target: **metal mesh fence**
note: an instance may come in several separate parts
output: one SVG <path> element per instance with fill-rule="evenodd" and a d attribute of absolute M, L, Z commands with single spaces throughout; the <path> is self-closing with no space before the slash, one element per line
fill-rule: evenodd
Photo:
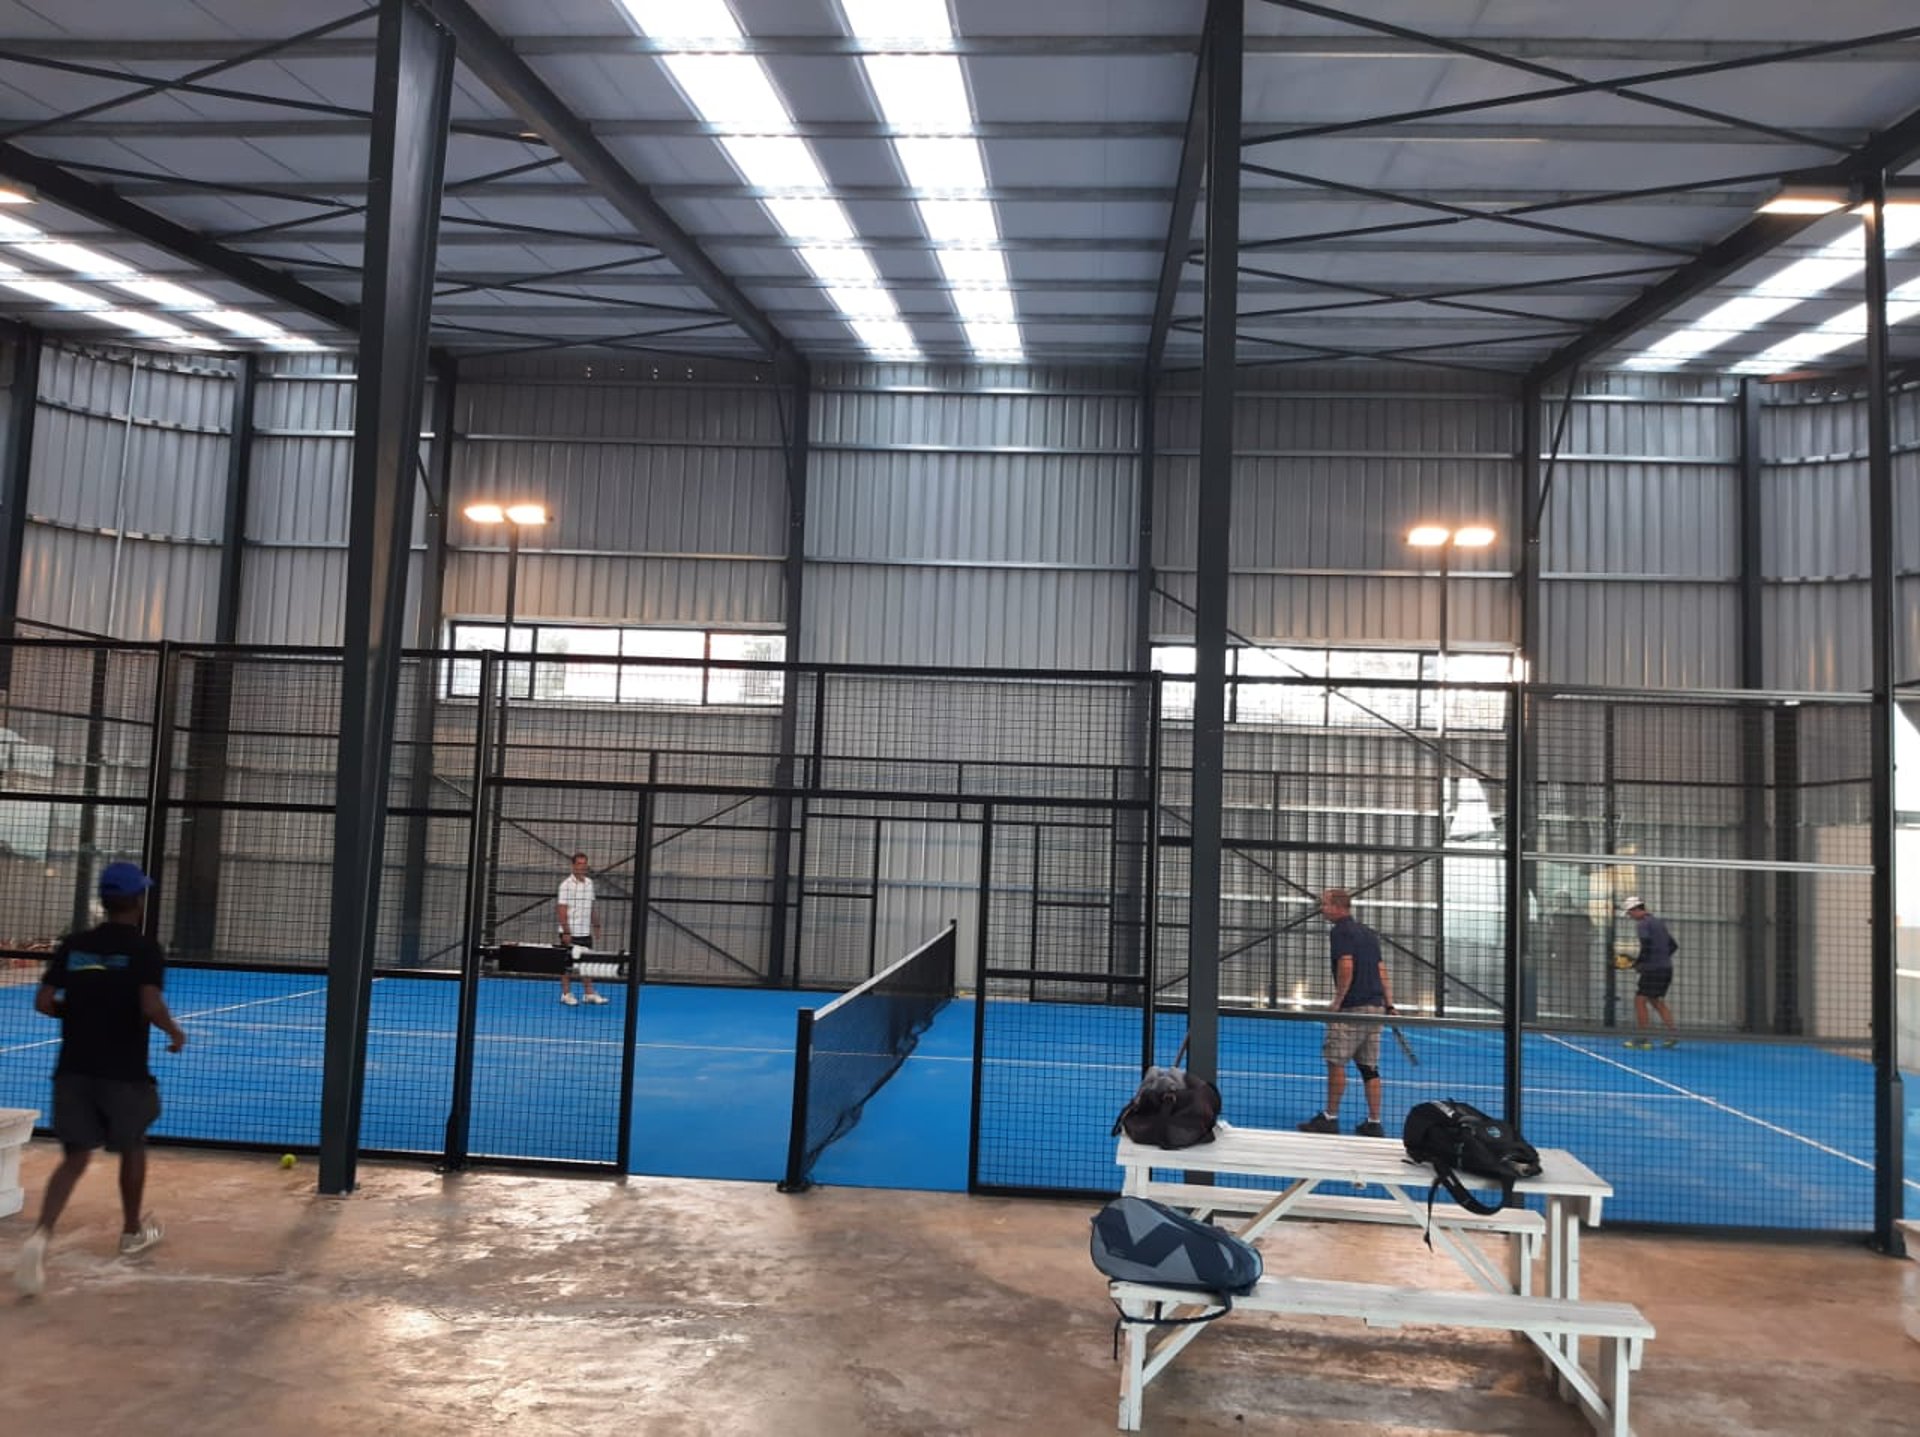
<path fill-rule="evenodd" d="M 1529 1131 L 1540 1141 L 1577 1146 L 1599 1171 L 1623 1174 L 1617 1216 L 1659 1222 L 1857 1230 L 1871 1224 L 1873 1147 L 1868 829 L 1870 709 L 1860 702 L 1696 697 L 1586 691 L 1540 695 L 1532 728 L 1537 782 L 1526 952 L 1529 1092 L 1551 1073 L 1595 1096 L 1583 1102 L 1529 1099 Z M 1677 1151 L 1711 1155 L 1711 1161 L 1671 1163 Z"/>
<path fill-rule="evenodd" d="M 979 992 L 974 1180 L 985 1188 L 1106 1190 L 1117 1180 L 1107 1129 L 1148 1058 L 1171 1062 L 1186 1028 L 1192 737 L 1174 686 L 1156 723 L 1157 681 L 1107 675 L 1030 675 L 712 663 L 695 683 L 668 682 L 685 661 L 544 657 L 511 664 L 469 655 L 408 656 L 401 674 L 370 1035 L 365 1143 L 428 1152 L 444 1141 L 466 1001 L 473 1010 L 473 1153 L 609 1162 L 621 1151 L 632 976 L 616 957 L 643 941 L 649 980 L 849 988 L 926 933 L 955 921 L 961 986 Z M 1518 1019 L 1525 1125 L 1537 1143 L 1569 1147 L 1617 1183 L 1616 1216 L 1662 1222 L 1861 1229 L 1873 1168 L 1866 706 L 1843 701 L 1535 689 L 1519 736 L 1515 692 L 1502 686 L 1239 677 L 1225 741 L 1220 1067 L 1231 1119 L 1265 1127 L 1301 1120 L 1325 1082 L 1316 1046 L 1332 984 L 1318 892 L 1344 886 L 1380 939 L 1419 1068 L 1385 1048 L 1388 1128 L 1421 1096 L 1489 1097 L 1504 1091 L 1502 1025 Z M 23 1002 L 46 946 L 90 913 L 98 864 L 124 855 L 160 869 L 155 923 L 178 964 L 176 1007 L 208 1031 L 168 1070 L 168 1134 L 290 1144 L 311 1142 L 317 1112 L 337 766 L 337 654 L 19 640 L 7 646 L 0 720 L 0 945 L 16 962 L 0 1000 L 0 1080 L 38 1106 L 51 1046 Z M 507 972 L 500 946 L 553 944 L 558 884 L 582 850 L 598 885 L 602 1004 L 561 1004 L 558 975 Z M 1646 1049 L 1636 1028 L 1641 933 L 1621 909 L 1637 895 L 1679 942 L 1667 1002 L 1678 1048 L 1648 996 Z M 1525 738 L 1524 853 L 1513 853 L 1508 760 Z M 1707 1190 L 1697 1169 L 1744 1175 Z"/>

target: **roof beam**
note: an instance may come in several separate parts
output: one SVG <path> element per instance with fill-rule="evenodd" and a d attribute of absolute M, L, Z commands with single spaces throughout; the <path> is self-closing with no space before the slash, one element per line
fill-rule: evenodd
<path fill-rule="evenodd" d="M 1775 50 L 1819 43 L 1825 36 L 1762 42 L 1732 40 L 1607 38 L 1569 35 L 1472 39 L 1484 50 L 1510 57 L 1690 63 L 1761 57 Z M 967 34 L 947 42 L 915 43 L 916 52 L 978 57 L 1139 56 L 1195 54 L 1197 41 L 1189 34 L 1101 35 Z M 200 62 L 237 58 L 256 43 L 242 40 L 117 37 L 97 38 L 56 37 L 8 40 L 9 48 L 49 58 L 76 61 Z M 1358 58 L 1432 60 L 1432 51 L 1387 36 L 1323 35 L 1248 35 L 1245 42 L 1246 57 L 1284 59 Z M 513 52 L 528 58 L 663 54 L 672 44 L 624 31 L 618 33 L 509 36 Z M 760 55 L 854 56 L 889 52 L 884 44 L 850 37 L 814 34 L 793 36 L 750 36 L 730 46 L 703 40 L 702 46 Z M 372 39 L 331 39 L 301 44 L 287 54 L 296 59 L 367 59 L 373 55 Z M 1920 43 L 1898 43 L 1836 53 L 1829 62 L 1903 64 L 1920 63 Z"/>
<path fill-rule="evenodd" d="M 1343 137 L 1382 140 L 1638 145 L 1729 145 L 1779 149 L 1749 135 L 1709 125 L 1611 124 L 1549 125 L 1522 122 L 1389 122 L 1340 122 Z M 51 123 L 36 132 L 41 137 L 119 141 L 164 138 L 206 139 L 349 138 L 364 136 L 369 126 L 356 118 L 300 120 L 173 120 Z M 981 121 L 974 130 L 982 140 L 1177 141 L 1185 137 L 1184 121 L 1053 121 Z M 597 139 L 712 139 L 755 134 L 751 127 L 710 123 L 693 118 L 639 119 L 610 117 L 575 121 Z M 816 121 L 805 126 L 809 139 L 889 140 L 903 132 L 878 121 Z M 1849 150 L 1867 142 L 1871 132 L 1857 128 L 1810 128 L 1800 133 L 1832 149 Z M 470 120 L 458 124 L 462 133 L 509 140 L 527 140 L 525 122 Z M 1326 124 L 1321 118 L 1261 120 L 1276 129 L 1276 138 Z"/>
<path fill-rule="evenodd" d="M 596 186 L 645 241 L 665 255 L 669 262 L 712 300 L 720 311 L 774 359 L 789 355 L 792 347 L 765 315 L 710 258 L 559 97 L 464 0 L 425 0 L 427 9 L 454 35 L 461 63 L 483 81 L 581 177 Z"/>
<path fill-rule="evenodd" d="M 1443 189 L 1395 189 L 1395 196 L 1412 204 L 1581 206 L 1588 205 L 1751 209 L 1758 193 L 1751 185 L 1746 188 L 1694 189 L 1620 197 L 1619 192 L 1603 190 Z M 362 203 L 367 190 L 364 179 L 282 182 L 265 180 L 249 185 L 142 178 L 126 190 L 134 198 L 175 198 L 227 193 L 315 205 Z M 820 195 L 849 201 L 912 202 L 922 197 L 920 190 L 904 185 L 845 185 L 822 191 L 771 189 L 741 183 L 667 182 L 648 186 L 657 198 L 752 201 Z M 1164 185 L 1062 185 L 1052 186 L 991 186 L 983 190 L 954 190 L 950 197 L 978 198 L 997 203 L 1129 203 L 1165 205 L 1176 191 Z M 471 193 L 476 200 L 598 198 L 601 192 L 583 180 L 491 180 L 485 177 L 449 182 L 448 189 Z M 1354 204 L 1353 198 L 1321 187 L 1276 185 L 1242 186 L 1243 206 Z M 100 172 L 92 165 L 72 165 L 89 173 Z"/>
<path fill-rule="evenodd" d="M 1144 362 L 1144 374 L 1149 385 L 1160 365 L 1174 304 L 1188 258 L 1207 147 L 1208 56 L 1214 48 L 1203 43 L 1196 67 L 1175 181 L 1170 200 L 1170 211 Z M 1212 23 L 1215 6 L 1208 6 L 1208 23 Z"/>
<path fill-rule="evenodd" d="M 1541 386 L 1592 359 L 1706 291 L 1727 281 L 1733 274 L 1814 225 L 1821 217 L 1757 213 L 1738 229 L 1567 344 L 1554 351 L 1530 372 L 1529 381 Z M 1851 186 L 1871 177 L 1902 169 L 1920 157 L 1920 110 L 1916 110 L 1878 134 L 1844 160 L 1815 172 L 1802 172 L 1794 177 L 1803 180 L 1816 173 L 1834 185 Z"/>
<path fill-rule="evenodd" d="M 43 198 L 105 226 L 122 237 L 135 239 L 242 285 L 264 297 L 317 318 L 341 330 L 357 332 L 360 320 L 358 305 L 337 300 L 294 279 L 258 259 L 229 248 L 138 205 L 111 190 L 75 176 L 57 164 L 9 144 L 0 144 L 0 174 L 31 187 Z"/>

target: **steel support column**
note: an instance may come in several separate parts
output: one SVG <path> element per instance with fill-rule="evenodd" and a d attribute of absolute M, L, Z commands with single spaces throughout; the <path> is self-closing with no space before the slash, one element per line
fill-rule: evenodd
<path fill-rule="evenodd" d="M 1756 690 L 1765 687 L 1762 595 L 1760 385 L 1753 379 L 1741 379 L 1738 399 L 1739 516 L 1738 521 L 1739 609 L 1739 686 Z M 1749 1032 L 1766 1032 L 1769 1027 L 1767 971 L 1768 882 L 1765 873 L 1753 870 L 1743 876 L 1742 911 L 1742 1028 Z M 1741 713 L 1742 858 L 1757 861 L 1767 858 L 1767 712 L 1756 704 Z"/>
<path fill-rule="evenodd" d="M 225 798 L 235 659 L 205 653 L 192 656 L 185 805 L 181 818 L 180 861 L 173 888 L 175 954 L 201 956 L 215 948 L 224 823 L 223 811 L 215 805 Z M 228 459 L 214 641 L 222 645 L 236 642 L 243 575 L 245 527 L 249 503 L 254 430 L 253 413 L 258 373 L 258 357 L 246 353 L 236 362 L 229 424 Z"/>
<path fill-rule="evenodd" d="M 1893 724 L 1897 721 L 1892 687 L 1897 673 L 1898 617 L 1895 610 L 1896 542 L 1889 375 L 1885 214 L 1885 171 L 1873 173 L 1865 188 L 1866 262 L 1864 288 L 1867 328 L 1866 356 L 1871 624 L 1870 844 L 1872 871 L 1870 882 L 1872 1041 L 1875 1076 L 1874 1242 L 1880 1250 L 1898 1255 L 1905 1250 L 1898 1221 L 1904 1215 L 1903 1098 L 1897 1046 Z"/>
<path fill-rule="evenodd" d="M 1192 732 L 1189 971 L 1189 1068 L 1209 1081 L 1217 1077 L 1225 711 L 1237 322 L 1241 97 L 1245 0 L 1210 0 L 1202 58 L 1207 71 L 1203 352 L 1196 555 L 1194 712 Z"/>
<path fill-rule="evenodd" d="M 14 339 L 6 437 L 0 451 L 0 640 L 14 637 L 28 510 L 29 484 L 43 341 L 37 331 L 25 328 Z M 0 648 L 0 691 L 9 691 L 13 656 L 11 648 Z"/>
<path fill-rule="evenodd" d="M 413 646 L 423 654 L 416 662 L 410 743 L 406 858 L 402 874 L 403 896 L 400 941 L 401 966 L 414 967 L 422 963 L 424 898 L 430 823 L 424 811 L 433 806 L 440 671 L 436 662 L 425 654 L 440 647 L 451 503 L 450 489 L 457 372 L 454 360 L 436 355 L 430 417 L 431 442 L 423 479 L 427 502 L 426 551 L 420 572 Z M 479 798 L 477 784 L 471 801 L 477 811 Z"/>
<path fill-rule="evenodd" d="M 349 520 L 349 565 L 345 613 L 320 1143 L 320 1191 L 343 1194 L 355 1186 L 393 735 L 402 642 L 403 611 L 454 54 L 451 37 L 413 0 L 382 0 L 379 14 L 367 231 Z"/>
<path fill-rule="evenodd" d="M 804 361 L 796 361 L 792 368 L 785 453 L 787 514 L 786 550 L 783 566 L 786 655 L 790 662 L 799 658 L 801 650 L 805 565 L 805 541 L 811 426 L 811 371 Z M 794 781 L 801 695 L 797 672 L 789 669 L 783 681 L 775 785 L 780 792 L 775 802 L 772 902 L 768 980 L 777 986 L 788 979 L 788 931 L 793 863 Z"/>
<path fill-rule="evenodd" d="M 1509 734 L 1504 815 L 1506 858 L 1504 869 L 1505 908 L 1503 965 L 1504 1025 L 1504 1101 L 1509 1122 L 1521 1122 L 1525 1023 L 1536 1016 L 1537 994 L 1528 959 L 1529 887 L 1530 868 L 1526 856 L 1533 846 L 1534 777 L 1536 770 L 1535 700 L 1531 686 L 1541 669 L 1541 564 L 1544 494 L 1541 467 L 1541 394 L 1538 382 L 1529 378 L 1521 387 L 1519 478 L 1520 543 L 1517 570 L 1517 601 L 1523 683 L 1515 686 L 1508 716 Z"/>

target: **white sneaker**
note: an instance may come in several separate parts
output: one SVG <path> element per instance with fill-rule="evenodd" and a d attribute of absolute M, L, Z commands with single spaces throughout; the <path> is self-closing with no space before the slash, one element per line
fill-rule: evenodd
<path fill-rule="evenodd" d="M 588 1004 L 604 1005 L 608 1002 L 607 998 L 597 992 L 584 995 L 582 1001 Z"/>
<path fill-rule="evenodd" d="M 16 1286 L 22 1295 L 28 1297 L 38 1296 L 43 1290 L 45 1283 L 45 1258 L 51 1238 L 44 1228 L 36 1226 L 23 1243 L 18 1256 L 15 1277 Z"/>
<path fill-rule="evenodd" d="M 142 1216 L 140 1229 L 135 1232 L 122 1232 L 119 1242 L 119 1252 L 122 1257 L 131 1257 L 147 1251 L 159 1243 L 163 1235 L 163 1229 L 152 1213 Z"/>
<path fill-rule="evenodd" d="M 560 1000 L 562 1004 L 570 1006 L 577 1006 L 579 1001 L 570 991 L 562 994 Z"/>

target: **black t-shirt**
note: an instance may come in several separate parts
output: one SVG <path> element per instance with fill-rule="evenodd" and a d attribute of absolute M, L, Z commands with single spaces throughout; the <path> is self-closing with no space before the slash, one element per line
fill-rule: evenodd
<path fill-rule="evenodd" d="M 148 1063 L 148 1022 L 140 1008 L 140 988 L 164 986 L 164 959 L 160 946 L 133 926 L 110 922 L 65 939 L 46 969 L 42 983 L 60 990 L 63 1037 L 55 1072 L 127 1080 L 151 1079 Z"/>

